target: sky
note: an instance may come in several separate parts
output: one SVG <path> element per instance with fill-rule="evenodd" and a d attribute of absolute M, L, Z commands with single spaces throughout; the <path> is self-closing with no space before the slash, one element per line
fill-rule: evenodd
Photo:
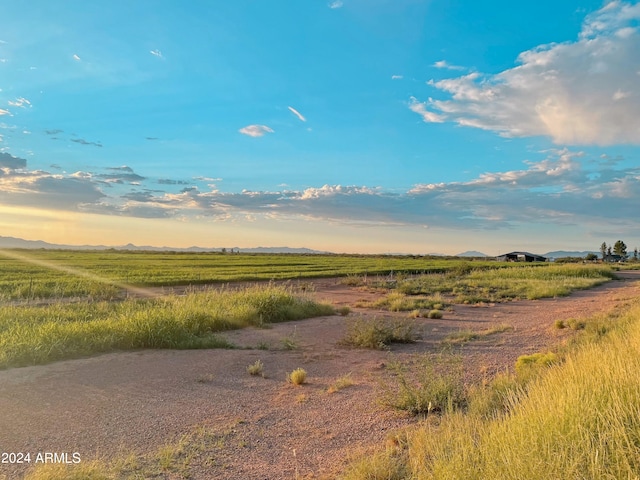
<path fill-rule="evenodd" d="M 305 247 L 323 251 L 365 253 L 456 254 L 470 249 L 494 255 L 510 251 L 593 250 L 622 238 L 630 249 L 640 245 L 640 3 L 632 1 L 549 0 L 480 2 L 473 0 L 236 0 L 232 1 L 116 0 L 105 2 L 31 0 L 28 10 L 18 2 L 0 3 L 0 235 L 75 245 L 139 245 L 217 248 L 271 246 Z"/>

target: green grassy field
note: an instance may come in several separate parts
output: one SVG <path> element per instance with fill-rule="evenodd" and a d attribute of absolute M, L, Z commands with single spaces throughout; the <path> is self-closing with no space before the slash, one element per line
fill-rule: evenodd
<path fill-rule="evenodd" d="M 606 281 L 613 276 L 609 267 L 594 266 L 513 264 L 440 258 L 316 255 L 265 255 L 152 253 L 148 252 L 6 251 L 0 259 L 0 298 L 4 300 L 50 298 L 50 303 L 34 307 L 26 303 L 0 305 L 0 367 L 35 364 L 109 351 L 142 348 L 206 348 L 226 346 L 214 333 L 227 329 L 333 313 L 332 307 L 317 304 L 282 287 L 267 286 L 237 292 L 218 290 L 152 299 L 115 299 L 130 283 L 138 286 L 228 282 L 233 280 L 296 279 L 324 276 L 343 276 L 378 288 L 383 285 L 396 290 L 373 306 L 397 310 L 442 307 L 444 291 L 456 302 L 565 295 L 576 288 L 586 288 Z M 85 299 L 74 303 L 59 303 L 54 299 L 79 295 Z"/>
<path fill-rule="evenodd" d="M 30 250 L 0 250 L 0 300 L 20 299 L 55 298 L 79 296 L 108 299 L 117 296 L 125 284 L 140 287 L 219 283 L 243 281 L 294 279 L 346 276 L 433 273 L 443 273 L 470 265 L 474 268 L 501 268 L 511 265 L 489 261 L 473 261 L 435 257 L 391 256 L 260 254 L 185 253 L 165 252 Z"/>

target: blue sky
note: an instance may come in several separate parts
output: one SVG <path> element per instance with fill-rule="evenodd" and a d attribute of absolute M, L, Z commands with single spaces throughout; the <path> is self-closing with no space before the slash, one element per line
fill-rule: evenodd
<path fill-rule="evenodd" d="M 201 1 L 33 1 L 27 11 L 18 2 L 2 2 L 0 15 L 0 235 L 72 244 L 126 244 L 222 247 L 287 246 L 344 252 L 457 253 L 471 249 L 493 254 L 515 249 L 543 253 L 553 249 L 597 250 L 601 243 L 623 239 L 631 249 L 640 244 L 640 3 L 629 1 L 478 2 L 469 0 Z"/>

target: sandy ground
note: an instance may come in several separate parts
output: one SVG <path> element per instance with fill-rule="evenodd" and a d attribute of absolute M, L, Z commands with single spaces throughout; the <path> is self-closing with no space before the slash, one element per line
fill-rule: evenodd
<path fill-rule="evenodd" d="M 39 452 L 78 453 L 83 463 L 95 458 L 107 459 L 132 453 L 144 455 L 170 443 L 175 445 L 184 434 L 191 435 L 190 451 L 195 451 L 188 472 L 193 479 L 254 479 L 333 478 L 346 462 L 347 452 L 383 444 L 390 433 L 416 420 L 378 405 L 379 381 L 389 360 L 419 353 L 437 351 L 446 335 L 461 328 L 481 331 L 498 324 L 511 325 L 513 330 L 468 343 L 460 348 L 467 378 L 471 381 L 511 368 L 519 355 L 541 351 L 565 340 L 571 331 L 553 329 L 554 320 L 589 316 L 600 311 L 611 311 L 640 295 L 640 272 L 622 272 L 621 279 L 563 298 L 479 306 L 457 306 L 440 320 L 418 319 L 423 338 L 415 344 L 395 346 L 389 351 L 373 351 L 347 348 L 339 344 L 348 321 L 355 316 L 373 317 L 394 316 L 386 312 L 354 308 L 348 317 L 332 316 L 274 325 L 267 329 L 246 329 L 225 335 L 243 349 L 186 351 L 151 350 L 109 354 L 39 366 L 0 370 L 0 452 L 29 452 L 33 461 Z M 344 286 L 334 279 L 314 280 L 315 297 L 339 305 L 353 305 L 376 294 Z M 286 383 L 286 374 L 299 366 L 308 372 L 308 383 L 298 387 Z M 0 464 L 0 479 L 22 478 L 26 465 Z M 355 384 L 332 394 L 326 390 L 338 378 L 348 374 Z M 249 376 L 245 368 L 259 359 L 265 364 L 265 377 Z M 153 478 L 181 478 L 187 470 L 179 469 Z M 295 343 L 296 349 L 284 350 L 284 340 Z"/>

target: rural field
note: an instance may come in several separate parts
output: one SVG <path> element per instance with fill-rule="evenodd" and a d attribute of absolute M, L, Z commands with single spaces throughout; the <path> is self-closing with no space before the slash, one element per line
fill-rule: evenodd
<path fill-rule="evenodd" d="M 0 479 L 238 478 L 257 479 L 299 478 L 392 479 L 429 478 L 637 478 L 640 474 L 640 364 L 636 354 L 640 337 L 640 272 L 596 264 L 530 264 L 447 258 L 337 255 L 190 254 L 157 252 L 8 250 L 0 256 L 0 443 L 3 451 L 24 455 L 0 466 Z M 35 462 L 44 451 L 66 456 L 70 464 Z"/>

